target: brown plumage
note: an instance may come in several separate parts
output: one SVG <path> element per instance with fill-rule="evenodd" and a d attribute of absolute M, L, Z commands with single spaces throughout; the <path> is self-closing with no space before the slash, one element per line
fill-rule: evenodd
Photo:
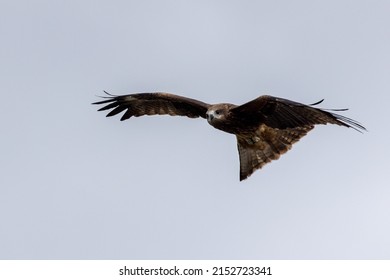
<path fill-rule="evenodd" d="M 350 127 L 359 131 L 367 130 L 356 121 L 329 111 L 343 111 L 347 109 L 331 110 L 325 110 L 312 107 L 322 102 L 323 100 L 310 105 L 306 105 L 285 99 L 269 96 L 261 96 L 240 106 L 224 103 L 212 105 L 196 100 L 172 94 L 160 92 L 156 93 L 140 93 L 118 96 L 109 94 L 104 100 L 92 104 L 108 104 L 98 110 L 111 110 L 107 115 L 107 117 L 124 112 L 120 121 L 125 120 L 133 116 L 156 115 L 186 116 L 192 118 L 202 117 L 207 119 L 210 125 L 220 130 L 236 135 L 240 161 L 240 181 L 250 176 L 255 170 L 259 169 L 267 163 L 277 159 L 291 148 L 294 143 L 298 141 L 318 124 L 336 124 L 341 126 Z"/>

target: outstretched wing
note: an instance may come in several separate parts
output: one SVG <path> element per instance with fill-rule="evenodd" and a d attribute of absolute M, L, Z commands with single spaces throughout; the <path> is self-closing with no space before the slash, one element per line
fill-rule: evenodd
<path fill-rule="evenodd" d="M 306 105 L 285 99 L 271 96 L 261 96 L 249 102 L 231 109 L 231 112 L 235 118 L 239 119 L 251 125 L 257 125 L 264 124 L 269 127 L 281 129 L 299 127 L 307 125 L 326 124 L 335 124 L 352 128 L 361 131 L 367 130 L 360 124 L 351 119 L 329 111 L 346 111 L 347 109 L 335 109 L 328 110 L 315 108 L 311 106 L 320 104 L 323 100 L 310 105 Z"/>
<path fill-rule="evenodd" d="M 106 115 L 109 117 L 125 111 L 120 120 L 123 121 L 133 116 L 137 117 L 145 115 L 161 115 L 182 116 L 186 116 L 191 118 L 195 118 L 199 117 L 206 118 L 206 113 L 210 105 L 206 103 L 196 100 L 168 93 L 156 92 L 158 93 L 140 93 L 117 96 L 106 93 L 108 95 L 105 100 L 93 103 L 97 105 L 104 104 L 108 104 L 97 111 L 112 110 Z"/>
<path fill-rule="evenodd" d="M 232 116 L 238 121 L 243 123 L 249 130 L 242 129 L 242 133 L 236 134 L 240 161 L 240 180 L 244 180 L 256 170 L 259 169 L 269 162 L 277 159 L 291 148 L 294 143 L 298 141 L 310 131 L 317 124 L 335 124 L 352 128 L 359 131 L 366 130 L 363 126 L 357 122 L 346 117 L 324 110 L 311 107 L 322 102 L 321 101 L 311 105 L 306 105 L 280 98 L 269 96 L 262 96 L 243 105 L 231 109 Z M 339 109 L 338 111 L 343 111 L 346 109 Z"/>

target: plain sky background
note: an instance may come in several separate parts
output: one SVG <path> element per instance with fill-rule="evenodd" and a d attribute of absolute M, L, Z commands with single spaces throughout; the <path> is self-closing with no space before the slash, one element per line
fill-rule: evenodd
<path fill-rule="evenodd" d="M 1 154 L 0 159 L 0 259 L 390 259 L 389 99 L 390 93 L 390 1 L 305 0 L 291 1 L 218 1 L 214 0 L 172 1 L 0 1 Z M 98 100 L 104 89 L 115 94 L 162 91 L 184 95 L 210 103 L 227 102 L 241 104 L 265 93 L 311 104 L 325 97 L 324 108 L 351 108 L 344 114 L 361 122 L 370 131 L 363 134 L 339 126 L 318 126 L 283 156 L 255 173 L 246 181 L 239 183 L 239 163 L 235 137 L 212 128 L 205 120 L 166 116 L 134 118 L 121 123 L 118 117 L 107 118 L 90 103 Z"/>

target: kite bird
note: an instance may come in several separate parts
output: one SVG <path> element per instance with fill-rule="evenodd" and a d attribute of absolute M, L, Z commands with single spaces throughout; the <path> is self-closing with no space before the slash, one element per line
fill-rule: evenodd
<path fill-rule="evenodd" d="M 261 168 L 270 161 L 275 160 L 288 151 L 294 143 L 298 141 L 318 124 L 334 124 L 352 128 L 360 132 L 366 130 L 362 125 L 351 119 L 329 111 L 344 111 L 348 109 L 325 110 L 312 107 L 321 103 L 323 100 L 310 105 L 306 105 L 285 99 L 264 95 L 242 105 L 236 105 L 227 103 L 209 104 L 196 100 L 168 93 L 159 92 L 153 93 L 140 93 L 117 96 L 105 92 L 108 96 L 102 98 L 106 99 L 92 104 L 108 104 L 97 111 L 112 110 L 106 115 L 109 117 L 125 111 L 120 120 L 126 120 L 133 116 L 137 117 L 145 115 L 160 115 L 183 116 L 194 118 L 202 117 L 215 128 L 235 135 L 237 140 L 240 164 L 240 181 L 246 179 L 256 170 Z"/>

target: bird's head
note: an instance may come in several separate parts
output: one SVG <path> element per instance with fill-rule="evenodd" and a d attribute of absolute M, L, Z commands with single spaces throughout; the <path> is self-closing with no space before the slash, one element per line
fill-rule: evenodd
<path fill-rule="evenodd" d="M 220 104 L 212 106 L 211 106 L 206 113 L 206 117 L 208 122 L 211 124 L 220 120 L 222 120 L 225 118 L 227 110 L 228 109 L 223 106 L 220 106 L 224 104 Z"/>
<path fill-rule="evenodd" d="M 230 104 L 218 104 L 211 106 L 206 113 L 206 117 L 208 122 L 213 126 L 218 126 L 218 123 L 222 123 L 226 120 L 229 113 Z"/>

